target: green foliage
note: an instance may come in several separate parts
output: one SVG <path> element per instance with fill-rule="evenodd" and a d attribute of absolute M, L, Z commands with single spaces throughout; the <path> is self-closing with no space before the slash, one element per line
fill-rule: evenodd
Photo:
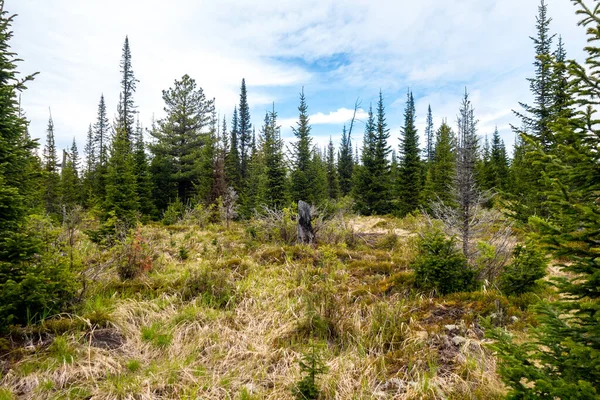
<path fill-rule="evenodd" d="M 339 178 L 339 188 L 342 196 L 346 196 L 350 194 L 352 190 L 353 174 L 354 165 L 352 145 L 351 140 L 350 133 L 347 133 L 345 125 L 344 126 L 338 155 L 337 166 Z"/>
<path fill-rule="evenodd" d="M 10 244 L 24 254 L 44 249 L 35 256 L 12 263 L 0 262 L 0 330 L 11 324 L 23 324 L 36 322 L 47 316 L 63 311 L 72 299 L 78 287 L 74 271 L 70 270 L 68 260 L 63 254 L 66 250 L 66 244 L 59 240 L 60 230 L 56 229 L 47 218 L 34 216 L 29 219 L 27 229 L 22 235 L 14 236 Z"/>
<path fill-rule="evenodd" d="M 441 294 L 445 294 L 462 291 L 468 291 L 475 288 L 475 272 L 469 268 L 467 261 L 463 254 L 457 249 L 455 240 L 446 238 L 442 232 L 438 231 L 435 231 L 426 233 L 419 243 L 419 254 L 416 260 L 411 265 L 415 272 L 415 282 L 419 287 L 429 289 L 434 289 Z"/>
<path fill-rule="evenodd" d="M 166 348 L 172 343 L 173 337 L 171 333 L 165 331 L 165 325 L 159 322 L 155 322 L 150 326 L 145 326 L 141 328 L 141 334 L 142 340 L 149 343 L 158 348 Z M 132 367 L 136 367 L 133 364 Z"/>
<path fill-rule="evenodd" d="M 513 253 L 513 259 L 510 264 L 506 266 L 500 276 L 499 286 L 503 293 L 508 295 L 525 293 L 532 290 L 536 286 L 536 281 L 542 278 L 546 275 L 547 261 L 540 249 L 535 247 L 532 243 L 525 245 L 517 245 Z"/>
<path fill-rule="evenodd" d="M 596 3 L 590 8 L 585 0 L 573 0 L 582 19 L 579 24 L 587 28 L 588 40 L 586 65 L 569 62 L 569 97 L 577 106 L 577 113 L 561 115 L 548 125 L 538 124 L 538 129 L 549 125 L 550 131 L 535 129 L 526 143 L 531 150 L 529 155 L 544 173 L 540 196 L 546 199 L 544 206 L 548 211 L 547 218 L 535 217 L 528 218 L 537 233 L 537 241 L 558 260 L 563 271 L 570 273 L 568 277 L 555 280 L 560 293 L 555 303 L 543 303 L 537 308 L 538 326 L 529 331 L 529 337 L 519 345 L 506 331 L 495 330 L 490 333 L 496 341 L 494 347 L 501 359 L 499 371 L 504 382 L 510 387 L 509 398 L 518 399 L 529 398 L 600 399 L 600 326 L 598 316 L 600 312 L 600 260 L 598 256 L 598 244 L 600 240 L 600 218 L 598 199 L 600 191 L 600 157 L 598 150 L 600 136 L 595 117 L 600 80 L 597 67 L 600 60 L 600 48 L 596 45 L 600 37 L 600 9 Z M 545 6 L 542 2 L 538 24 L 544 19 Z"/>
<path fill-rule="evenodd" d="M 321 375 L 326 373 L 328 369 L 324 363 L 320 353 L 321 347 L 317 344 L 313 342 L 310 346 L 310 352 L 304 353 L 299 361 L 300 368 L 304 376 L 295 386 L 292 391 L 296 399 L 301 400 L 317 400 L 320 396 L 319 388 L 317 382 L 317 378 Z"/>
<path fill-rule="evenodd" d="M 386 121 L 382 94 L 380 91 L 376 119 L 371 107 L 369 111 L 369 118 L 366 124 L 363 144 L 362 165 L 356 170 L 354 186 L 354 195 L 356 199 L 357 210 L 364 215 L 381 214 L 388 214 L 391 210 L 391 189 L 389 155 L 391 151 L 388 144 L 389 132 Z"/>
<path fill-rule="evenodd" d="M 281 138 L 280 126 L 277 125 L 277 114 L 274 109 L 265 115 L 265 124 L 263 128 L 263 136 L 262 151 L 264 159 L 264 181 L 262 191 L 263 204 L 273 208 L 281 208 L 287 203 L 287 181 L 285 164 L 283 152 L 283 142 Z"/>
<path fill-rule="evenodd" d="M 322 195 L 314 185 L 317 180 L 316 171 L 314 167 L 313 156 L 312 139 L 310 135 L 311 128 L 308 113 L 308 108 L 304 94 L 304 90 L 300 93 L 299 118 L 297 126 L 292 128 L 297 140 L 293 145 L 292 154 L 291 189 L 292 201 L 295 202 L 302 200 L 314 204 L 318 197 Z"/>
<path fill-rule="evenodd" d="M 173 225 L 177 223 L 183 216 L 185 212 L 185 206 L 179 198 L 176 198 L 173 202 L 169 204 L 168 208 L 165 211 L 163 215 L 162 222 L 165 225 Z"/>
<path fill-rule="evenodd" d="M 404 115 L 405 119 L 404 125 L 402 129 L 402 134 L 400 150 L 400 179 L 398 192 L 401 200 L 400 211 L 400 215 L 406 215 L 419 207 L 422 187 L 422 170 L 423 166 L 420 158 L 419 139 L 415 122 L 415 108 L 413 96 L 410 91 L 407 95 L 407 101 Z"/>
<path fill-rule="evenodd" d="M 206 159 L 211 156 L 206 152 L 205 147 L 210 144 L 211 138 L 208 129 L 213 121 L 214 105 L 214 100 L 207 99 L 202 88 L 197 87 L 196 81 L 185 74 L 180 80 L 176 80 L 173 87 L 163 91 L 163 100 L 165 104 L 166 117 L 158 122 L 158 126 L 151 130 L 151 134 L 157 141 L 149 146 L 154 156 L 152 168 L 154 177 L 155 197 L 159 206 L 165 204 L 177 196 L 185 203 L 196 195 L 196 187 L 204 173 L 206 164 L 209 160 L 212 168 L 212 158 Z M 209 193 L 211 182 L 204 183 L 201 188 L 204 194 Z"/>
<path fill-rule="evenodd" d="M 111 155 L 108 164 L 108 169 L 106 181 L 106 198 L 104 203 L 105 219 L 112 213 L 119 219 L 133 225 L 137 218 L 137 212 L 139 205 L 137 194 L 137 185 L 136 181 L 134 160 L 130 145 L 124 129 L 119 129 L 112 144 Z"/>

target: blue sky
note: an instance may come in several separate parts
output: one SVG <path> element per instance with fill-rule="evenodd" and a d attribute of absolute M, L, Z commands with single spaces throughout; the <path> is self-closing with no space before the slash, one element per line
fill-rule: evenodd
<path fill-rule="evenodd" d="M 44 141 L 49 106 L 52 110 L 58 146 L 67 148 L 75 136 L 79 147 L 83 148 L 88 125 L 94 122 L 99 98 L 104 93 L 111 119 L 116 112 L 119 90 L 119 64 L 124 37 L 129 35 L 134 71 L 139 82 L 135 98 L 142 123 L 149 127 L 151 119 L 163 117 L 161 92 L 186 73 L 195 79 L 209 97 L 215 97 L 218 111 L 229 119 L 238 100 L 241 78 L 246 79 L 253 123 L 258 129 L 266 111 L 274 101 L 285 138 L 292 139 L 290 127 L 297 118 L 298 93 L 304 87 L 316 143 L 324 146 L 332 135 L 337 145 L 344 124 L 349 121 L 356 98 L 361 100 L 362 108 L 353 138 L 357 144 L 362 137 L 365 112 L 381 90 L 385 100 L 392 147 L 398 146 L 407 91 L 411 89 L 415 98 L 419 131 L 422 137 L 427 107 L 431 103 L 436 127 L 445 118 L 453 127 L 465 87 L 469 89 L 479 123 L 479 135 L 490 135 L 497 125 L 508 146 L 514 141 L 509 123 L 518 123 L 510 110 L 518 108 L 518 101 L 530 101 L 527 79 L 532 74 L 533 48 L 529 36 L 535 34 L 535 20 L 539 0 L 463 0 L 381 1 L 345 0 L 219 1 L 173 0 L 167 3 L 161 0 L 5 0 L 8 12 L 19 14 L 13 26 L 15 35 L 12 45 L 23 61 L 18 68 L 24 73 L 41 72 L 23 95 L 22 104 L 31 123 L 30 134 Z M 574 9 L 569 0 L 547 0 L 552 31 L 563 35 L 569 58 L 581 59 L 585 38 L 583 29 L 578 27 Z"/>

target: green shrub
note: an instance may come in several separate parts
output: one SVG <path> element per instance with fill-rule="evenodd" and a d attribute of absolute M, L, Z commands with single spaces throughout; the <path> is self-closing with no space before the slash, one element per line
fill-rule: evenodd
<path fill-rule="evenodd" d="M 542 278 L 546 275 L 547 261 L 541 251 L 532 243 L 527 245 L 517 245 L 513 252 L 513 259 L 511 263 L 507 265 L 500 276 L 499 285 L 502 292 L 508 295 L 517 295 L 532 291 L 536 285 L 536 281 Z"/>
<path fill-rule="evenodd" d="M 304 374 L 304 377 L 297 383 L 292 392 L 297 400 L 315 400 L 319 398 L 319 389 L 317 383 L 317 377 L 327 372 L 327 368 L 322 359 L 320 352 L 320 347 L 313 343 L 312 342 L 310 352 L 303 354 L 301 359 L 299 362 L 301 370 Z"/>
<path fill-rule="evenodd" d="M 441 231 L 433 231 L 425 235 L 420 241 L 418 246 L 419 254 L 417 258 L 411 265 L 415 272 L 415 282 L 419 287 L 427 289 L 434 289 L 441 294 L 472 290 L 475 286 L 475 271 L 469 268 L 467 261 L 463 254 L 458 250 L 454 239 L 448 239 Z"/>
<path fill-rule="evenodd" d="M 60 238 L 60 230 L 55 228 L 49 219 L 43 217 L 33 216 L 29 219 L 26 231 L 21 235 L 15 238 L 18 242 L 15 247 L 28 247 L 32 256 L 17 263 L 0 262 L 0 331 L 6 328 L 11 324 L 19 324 L 36 323 L 51 315 L 59 313 L 65 310 L 73 298 L 78 288 L 78 283 L 75 273 L 70 269 L 68 258 L 64 256 L 67 250 L 67 246 Z"/>
<path fill-rule="evenodd" d="M 163 215 L 162 223 L 165 225 L 173 225 L 177 223 L 183 216 L 185 211 L 185 206 L 178 197 L 176 200 L 170 203 L 168 207 L 165 211 Z"/>

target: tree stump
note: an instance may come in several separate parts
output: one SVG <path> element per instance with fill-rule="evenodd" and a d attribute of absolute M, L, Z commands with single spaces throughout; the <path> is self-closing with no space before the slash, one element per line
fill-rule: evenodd
<path fill-rule="evenodd" d="M 306 244 L 312 244 L 315 238 L 314 231 L 311 222 L 311 214 L 310 205 L 305 202 L 301 200 L 298 203 L 298 242 Z"/>

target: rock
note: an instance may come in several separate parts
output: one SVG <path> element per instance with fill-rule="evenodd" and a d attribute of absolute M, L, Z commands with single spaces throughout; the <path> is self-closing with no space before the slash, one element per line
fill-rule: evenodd
<path fill-rule="evenodd" d="M 467 339 L 463 338 L 465 337 L 459 336 L 457 335 L 452 338 L 452 342 L 455 346 L 459 346 L 464 343 L 465 343 Z"/>

